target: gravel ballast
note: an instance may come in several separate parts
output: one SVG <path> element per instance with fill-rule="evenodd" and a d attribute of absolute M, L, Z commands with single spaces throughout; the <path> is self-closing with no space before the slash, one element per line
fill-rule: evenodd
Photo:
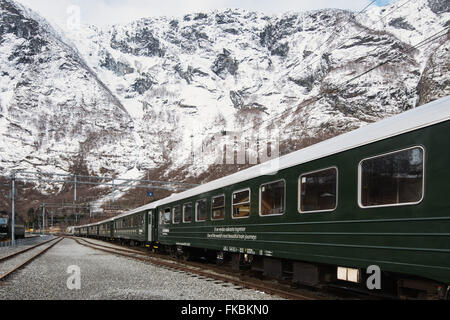
<path fill-rule="evenodd" d="M 0 246 L 0 257 L 4 257 L 14 253 L 28 248 L 42 242 L 50 240 L 56 238 L 53 236 L 41 236 L 39 237 L 32 238 L 26 239 L 22 239 L 18 241 L 16 246 L 15 247 L 11 246 Z"/>
<path fill-rule="evenodd" d="M 73 239 L 65 239 L 22 270 L 19 271 L 10 279 L 0 286 L 0 300 L 32 299 L 45 300 L 86 300 L 200 300 L 254 300 L 277 299 L 270 295 L 252 290 L 237 288 L 230 284 L 225 285 L 206 279 L 201 279 L 185 273 L 166 269 L 143 262 L 98 251 L 78 244 Z M 68 266 L 78 266 L 80 269 L 81 289 L 68 290 L 67 281 L 72 274 L 67 273 Z"/>

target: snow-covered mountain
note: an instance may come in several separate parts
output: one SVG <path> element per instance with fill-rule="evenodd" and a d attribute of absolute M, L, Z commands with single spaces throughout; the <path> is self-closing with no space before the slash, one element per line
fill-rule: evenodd
<path fill-rule="evenodd" d="M 73 47 L 68 46 L 49 25 L 21 6 L 9 1 L 0 1 L 0 109 L 0 169 L 23 168 L 37 168 L 44 170 L 66 172 L 86 155 L 92 152 L 100 154 L 104 152 L 123 153 L 123 158 L 134 159 L 136 152 L 133 120 L 119 100 L 87 65 Z M 90 163 L 94 168 L 103 166 L 104 161 L 100 156 L 97 162 Z"/>
<path fill-rule="evenodd" d="M 106 28 L 87 26 L 65 32 L 57 31 L 41 17 L 11 0 L 0 0 L 0 169 L 29 168 L 49 171 L 70 172 L 82 165 L 95 174 L 114 174 L 138 177 L 150 169 L 161 169 L 166 173 L 179 171 L 181 177 L 194 177 L 207 171 L 215 159 L 211 156 L 192 159 L 192 152 L 209 143 L 219 133 L 240 132 L 263 139 L 276 135 L 283 141 L 295 142 L 310 137 L 344 132 L 378 120 L 450 94 L 449 51 L 450 43 L 447 35 L 416 49 L 414 45 L 449 26 L 450 22 L 449 2 L 445 0 L 400 1 L 385 7 L 373 7 L 360 14 L 343 10 L 322 10 L 273 16 L 242 10 L 230 10 L 188 14 L 177 18 L 166 17 L 143 19 L 124 25 L 116 25 Z M 390 61 L 351 82 L 346 82 L 385 61 Z"/>

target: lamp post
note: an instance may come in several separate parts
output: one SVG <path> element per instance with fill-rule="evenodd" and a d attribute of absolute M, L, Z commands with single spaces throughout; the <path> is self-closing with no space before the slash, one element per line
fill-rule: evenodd
<path fill-rule="evenodd" d="M 15 171 L 12 171 L 12 189 L 11 196 L 12 200 L 11 209 L 12 212 L 11 217 L 11 236 L 12 246 L 15 246 Z"/>
<path fill-rule="evenodd" d="M 42 215 L 42 232 L 41 232 L 43 236 L 45 233 L 45 204 L 43 204 Z"/>

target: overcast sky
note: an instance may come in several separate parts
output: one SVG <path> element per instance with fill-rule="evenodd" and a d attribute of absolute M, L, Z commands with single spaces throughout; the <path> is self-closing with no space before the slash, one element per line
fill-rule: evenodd
<path fill-rule="evenodd" d="M 338 8 L 359 11 L 372 1 L 370 0 L 251 0 L 166 0 L 162 1 L 150 0 L 15 0 L 36 11 L 52 22 L 56 23 L 61 26 L 65 24 L 71 14 L 73 14 L 74 6 L 79 8 L 81 20 L 82 24 L 104 25 L 118 23 L 125 23 L 142 17 L 159 16 L 180 16 L 188 13 L 199 12 L 203 12 L 215 9 L 234 8 L 240 8 L 268 13 L 283 13 L 289 11 L 302 11 L 326 8 Z M 372 5 L 385 5 L 396 0 L 375 0 L 376 2 Z"/>

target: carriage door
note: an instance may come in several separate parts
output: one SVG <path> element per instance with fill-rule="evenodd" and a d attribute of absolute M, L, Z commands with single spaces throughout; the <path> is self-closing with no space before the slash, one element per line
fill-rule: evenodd
<path fill-rule="evenodd" d="M 152 242 L 153 240 L 153 229 L 152 225 L 153 219 L 153 210 L 149 210 L 151 211 L 148 211 L 148 242 Z"/>

